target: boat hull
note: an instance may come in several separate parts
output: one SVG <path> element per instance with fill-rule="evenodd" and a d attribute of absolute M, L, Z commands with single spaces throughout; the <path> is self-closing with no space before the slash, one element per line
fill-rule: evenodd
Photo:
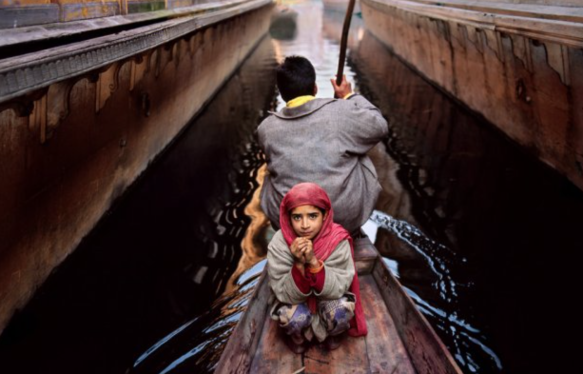
<path fill-rule="evenodd" d="M 22 308 L 48 276 L 78 245 L 116 201 L 147 167 L 177 136 L 222 86 L 268 30 L 272 5 L 270 1 L 251 1 L 218 6 L 210 11 L 168 20 L 110 35 L 0 60 L 0 175 L 0 332 L 16 310 Z"/>
<path fill-rule="evenodd" d="M 328 351 L 316 344 L 301 354 L 293 354 L 285 344 L 282 331 L 268 315 L 268 301 L 270 293 L 266 272 L 263 273 L 247 309 L 231 336 L 215 372 L 220 373 L 293 373 L 298 372 L 315 373 L 412 373 L 423 372 L 455 374 L 463 373 L 437 335 L 392 274 L 368 238 L 362 238 L 355 241 L 355 260 L 361 286 L 361 298 L 369 332 L 366 337 L 347 337 L 337 350 Z"/>
<path fill-rule="evenodd" d="M 583 100 L 583 6 L 568 7 L 464 1 L 388 0 L 361 0 L 362 13 L 367 29 L 411 67 L 453 97 L 484 117 L 521 146 L 568 178 L 579 187 L 583 189 L 583 107 L 578 104 Z"/>

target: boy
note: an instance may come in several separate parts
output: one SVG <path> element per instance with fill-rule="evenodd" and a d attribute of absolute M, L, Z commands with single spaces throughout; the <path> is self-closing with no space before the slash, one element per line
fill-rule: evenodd
<path fill-rule="evenodd" d="M 317 99 L 316 77 L 314 67 L 305 57 L 289 56 L 276 69 L 278 89 L 287 104 L 285 108 L 265 119 L 258 128 L 259 143 L 266 155 L 268 174 L 265 178 L 261 195 L 261 206 L 273 225 L 277 227 L 281 199 L 295 185 L 301 182 L 314 182 L 323 187 L 331 199 L 336 215 L 335 221 L 343 226 L 352 234 L 356 234 L 371 214 L 381 189 L 374 166 L 366 153 L 388 134 L 388 125 L 377 108 L 360 95 L 353 93 L 350 83 L 343 76 L 343 82 L 338 86 L 332 78 L 332 84 L 337 97 L 342 99 Z"/>

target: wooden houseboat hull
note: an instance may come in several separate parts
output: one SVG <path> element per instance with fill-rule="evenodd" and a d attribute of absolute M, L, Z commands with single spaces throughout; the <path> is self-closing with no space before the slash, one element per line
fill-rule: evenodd
<path fill-rule="evenodd" d="M 361 0 L 362 15 L 368 30 L 411 67 L 450 95 L 481 115 L 529 152 L 567 177 L 583 190 L 583 108 L 580 104 L 583 100 L 583 7 L 579 0 L 557 0 L 551 5 L 541 5 L 542 1 L 532 0 L 513 1 L 509 0 L 489 1 L 451 0 Z"/>
<path fill-rule="evenodd" d="M 238 0 L 181 10 L 180 16 L 157 19 L 143 25 L 133 25 L 126 30 L 20 55 L 0 59 L 0 210 L 0 333 L 16 310 L 22 308 L 54 269 L 72 252 L 114 203 L 159 154 L 169 145 L 222 86 L 268 31 L 272 5 L 271 0 Z"/>

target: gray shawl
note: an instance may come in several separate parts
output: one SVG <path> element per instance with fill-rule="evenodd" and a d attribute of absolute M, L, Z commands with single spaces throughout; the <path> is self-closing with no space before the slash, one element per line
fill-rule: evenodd
<path fill-rule="evenodd" d="M 261 207 L 275 227 L 279 226 L 279 206 L 284 195 L 296 184 L 302 182 L 313 182 L 318 184 L 329 194 L 335 214 L 334 220 L 353 233 L 365 223 L 372 211 L 381 188 L 378 182 L 375 168 L 366 153 L 388 134 L 388 125 L 377 108 L 360 95 L 355 95 L 347 100 L 323 99 L 315 99 L 295 108 L 285 108 L 265 119 L 258 128 L 259 143 L 266 155 L 268 174 L 265 179 L 261 194 Z"/>

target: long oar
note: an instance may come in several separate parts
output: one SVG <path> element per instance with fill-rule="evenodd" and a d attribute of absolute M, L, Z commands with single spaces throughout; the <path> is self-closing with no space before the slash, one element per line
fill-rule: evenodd
<path fill-rule="evenodd" d="M 338 85 L 340 85 L 342 81 L 346 54 L 347 43 L 351 20 L 355 4 L 355 0 L 349 0 L 347 11 L 345 17 L 342 34 L 341 40 L 339 61 L 338 65 L 336 83 Z"/>

